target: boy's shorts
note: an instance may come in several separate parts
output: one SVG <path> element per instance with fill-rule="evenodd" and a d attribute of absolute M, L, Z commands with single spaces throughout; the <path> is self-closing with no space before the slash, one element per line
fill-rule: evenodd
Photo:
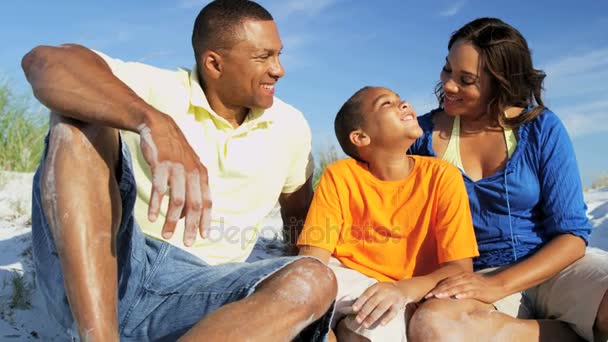
<path fill-rule="evenodd" d="M 357 299 L 368 288 L 378 282 L 376 279 L 368 277 L 355 270 L 346 267 L 337 259 L 332 257 L 327 265 L 334 271 L 338 284 L 338 293 L 336 299 L 336 306 L 332 326 L 335 329 L 339 321 L 343 319 L 347 328 L 369 339 L 373 342 L 378 341 L 389 341 L 402 342 L 406 341 L 406 319 L 405 308 L 401 310 L 399 314 L 385 326 L 377 324 L 367 329 L 362 327 L 355 321 L 352 306 Z"/>
<path fill-rule="evenodd" d="M 122 203 L 122 217 L 117 237 L 118 289 L 118 316 L 121 341 L 165 340 L 174 341 L 205 316 L 224 305 L 245 298 L 254 292 L 258 284 L 271 275 L 299 258 L 283 257 L 248 263 L 235 263 L 211 266 L 187 252 L 168 243 L 145 236 L 133 218 L 136 189 L 128 148 L 121 142 L 121 158 L 119 170 L 117 175 Z M 39 167 L 33 181 L 32 216 L 33 255 L 38 287 L 46 301 L 48 313 L 74 336 L 78 336 L 64 288 L 64 280 L 56 248 L 43 210 L 40 187 L 41 168 Z M 332 314 L 332 308 L 325 315 L 300 333 L 299 339 L 306 341 L 326 341 Z"/>
<path fill-rule="evenodd" d="M 516 293 L 502 299 L 494 304 L 498 310 L 514 317 L 526 319 L 553 319 L 568 323 L 578 335 L 589 341 L 593 341 L 593 327 L 599 306 L 608 287 L 608 252 L 594 248 L 587 248 L 585 256 L 572 264 L 553 277 L 541 284 L 520 293 Z M 487 269 L 479 272 L 485 273 L 495 269 Z"/>

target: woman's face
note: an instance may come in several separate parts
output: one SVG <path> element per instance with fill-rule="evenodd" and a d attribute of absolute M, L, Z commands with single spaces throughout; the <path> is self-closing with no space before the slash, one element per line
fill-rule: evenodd
<path fill-rule="evenodd" d="M 480 69 L 480 55 L 474 46 L 469 42 L 458 40 L 452 46 L 446 58 L 446 62 L 440 74 L 440 78 L 444 95 L 444 100 L 443 107 L 445 112 L 450 115 L 457 116 L 464 116 L 475 118 L 486 114 L 488 102 L 490 95 L 490 79 L 488 73 Z"/>

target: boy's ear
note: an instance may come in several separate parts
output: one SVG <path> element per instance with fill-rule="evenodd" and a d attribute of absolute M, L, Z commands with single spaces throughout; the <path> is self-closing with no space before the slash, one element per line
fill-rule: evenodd
<path fill-rule="evenodd" d="M 351 143 L 357 147 L 363 147 L 368 145 L 371 143 L 371 139 L 363 130 L 359 129 L 353 131 L 349 134 L 349 138 L 351 142 Z"/>
<path fill-rule="evenodd" d="M 202 63 L 201 68 L 202 68 L 201 72 L 213 79 L 218 79 L 221 75 L 223 71 L 222 56 L 216 52 L 211 50 L 207 50 L 202 54 L 201 63 Z"/>

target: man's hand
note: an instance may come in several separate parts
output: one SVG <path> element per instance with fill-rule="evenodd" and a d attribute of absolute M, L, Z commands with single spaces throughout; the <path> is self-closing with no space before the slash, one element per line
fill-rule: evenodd
<path fill-rule="evenodd" d="M 424 298 L 446 298 L 467 299 L 475 299 L 486 303 L 491 304 L 503 298 L 508 295 L 498 283 L 489 275 L 481 275 L 471 272 L 463 272 L 449 277 L 443 280 L 432 290 Z"/>
<path fill-rule="evenodd" d="M 140 145 L 146 162 L 150 165 L 152 173 L 152 185 L 148 216 L 149 220 L 153 222 L 157 219 L 163 198 L 168 188 L 170 189 L 168 206 L 166 218 L 162 231 L 163 238 L 168 239 L 172 237 L 178 220 L 185 216 L 184 244 L 190 247 L 194 242 L 198 231 L 202 236 L 210 224 L 212 203 L 208 183 L 208 177 L 207 170 L 174 121 L 168 116 L 164 114 L 156 115 L 154 120 L 138 127 L 140 138 Z"/>
<path fill-rule="evenodd" d="M 404 309 L 409 300 L 399 286 L 392 282 L 379 282 L 368 288 L 357 300 L 352 306 L 353 310 L 356 314 L 356 321 L 364 327 L 368 328 L 372 326 L 380 319 L 380 324 L 385 325 L 397 316 L 401 309 Z"/>

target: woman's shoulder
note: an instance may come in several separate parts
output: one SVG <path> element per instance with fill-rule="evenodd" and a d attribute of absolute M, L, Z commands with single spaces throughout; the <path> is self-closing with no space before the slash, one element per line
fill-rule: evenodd
<path fill-rule="evenodd" d="M 562 121 L 559 116 L 555 114 L 552 110 L 548 108 L 544 108 L 541 113 L 532 120 L 523 125 L 523 127 L 528 133 L 541 138 L 546 138 L 557 135 L 567 134 L 564 123 Z"/>
<path fill-rule="evenodd" d="M 427 113 L 422 115 L 418 117 L 418 122 L 424 132 L 428 132 L 433 130 L 434 126 L 434 121 L 436 117 L 440 115 L 444 111 L 440 108 L 436 108 Z"/>
<path fill-rule="evenodd" d="M 545 107 L 538 116 L 531 121 L 531 122 L 541 126 L 560 124 L 561 124 L 561 121 L 559 117 L 550 109 L 546 107 Z"/>

